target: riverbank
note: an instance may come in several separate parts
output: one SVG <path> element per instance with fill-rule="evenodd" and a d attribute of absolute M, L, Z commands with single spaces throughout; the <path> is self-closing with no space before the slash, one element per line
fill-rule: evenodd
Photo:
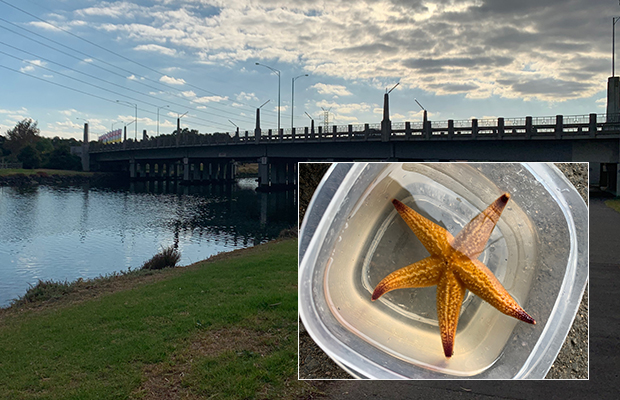
<path fill-rule="evenodd" d="M 88 172 L 65 170 L 39 169 L 0 169 L 0 186 L 21 186 L 44 185 L 67 185 L 74 184 L 91 183 L 109 178 L 110 174 Z"/>
<path fill-rule="evenodd" d="M 308 396 L 313 388 L 308 383 L 297 381 L 297 240 L 288 239 L 222 254 L 186 267 L 172 269 L 137 278 L 129 275 L 117 278 L 122 285 L 113 284 L 94 294 L 72 295 L 56 301 L 13 306 L 0 314 L 0 398 L 135 398 L 225 398 L 236 399 L 271 398 L 294 399 Z"/>

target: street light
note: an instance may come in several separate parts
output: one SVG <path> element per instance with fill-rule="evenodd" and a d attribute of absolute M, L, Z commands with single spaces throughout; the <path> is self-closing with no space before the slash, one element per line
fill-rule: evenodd
<path fill-rule="evenodd" d="M 280 71 L 269 66 L 256 62 L 255 64 L 258 66 L 262 66 L 267 68 L 277 74 L 278 78 L 278 114 L 277 112 L 278 118 L 278 135 L 280 131 L 280 92 L 281 84 L 280 75 Z"/>
<path fill-rule="evenodd" d="M 181 131 L 180 130 L 180 119 L 187 114 L 188 114 L 189 110 L 182 114 L 183 115 L 176 113 L 178 114 L 177 123 L 177 136 L 179 136 Z"/>
<path fill-rule="evenodd" d="M 121 122 L 119 123 L 124 124 L 124 121 L 114 121 L 116 122 L 112 122 L 111 127 L 111 131 L 115 130 L 113 129 L 115 128 L 113 128 L 115 124 Z"/>
<path fill-rule="evenodd" d="M 157 136 L 159 136 L 159 111 L 161 108 L 165 108 L 170 106 L 168 105 L 164 105 L 166 106 L 157 107 Z"/>
<path fill-rule="evenodd" d="M 613 17 L 612 30 L 612 77 L 616 76 L 615 75 L 615 25 L 620 19 L 620 17 Z"/>
<path fill-rule="evenodd" d="M 426 128 L 426 125 L 428 120 L 427 115 L 427 110 L 416 100 L 418 99 L 414 99 L 414 100 L 423 111 L 423 127 Z"/>
<path fill-rule="evenodd" d="M 137 142 L 137 114 L 138 108 L 137 104 L 128 102 L 123 100 L 116 100 L 117 103 L 122 103 L 130 105 L 135 107 L 135 139 Z"/>
<path fill-rule="evenodd" d="M 81 120 L 85 121 L 88 125 L 89 121 L 85 119 L 80 117 L 76 117 L 77 120 Z"/>
<path fill-rule="evenodd" d="M 292 78 L 292 90 L 291 109 L 292 107 L 291 116 L 291 133 L 294 126 L 294 120 L 293 122 L 294 116 L 294 88 L 295 80 L 296 80 L 302 77 L 307 77 L 308 75 L 309 74 L 305 74 Z"/>

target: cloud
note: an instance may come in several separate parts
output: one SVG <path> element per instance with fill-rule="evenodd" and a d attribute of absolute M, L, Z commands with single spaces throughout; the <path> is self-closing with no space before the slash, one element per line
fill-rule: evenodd
<path fill-rule="evenodd" d="M 352 94 L 351 92 L 347 90 L 345 86 L 341 85 L 337 85 L 318 83 L 310 87 L 316 89 L 319 94 L 331 95 L 340 96 L 348 96 Z"/>
<path fill-rule="evenodd" d="M 169 56 L 173 56 L 177 55 L 177 50 L 155 44 L 148 44 L 146 45 L 139 45 L 135 47 L 134 46 L 134 50 L 141 51 L 155 52 Z"/>
<path fill-rule="evenodd" d="M 237 101 L 243 102 L 248 101 L 258 101 L 258 100 L 257 96 L 253 93 L 248 93 L 241 91 L 236 97 Z"/>
<path fill-rule="evenodd" d="M 47 63 L 41 60 L 35 59 L 36 60 L 31 60 L 25 61 L 29 64 L 25 66 L 20 68 L 20 71 L 24 73 L 34 71 L 36 66 L 45 66 L 48 64 Z"/>
<path fill-rule="evenodd" d="M 510 2 L 434 0 L 333 0 L 325 8 L 321 2 L 300 0 L 271 0 L 264 2 L 245 0 L 226 2 L 219 0 L 183 0 L 175 2 L 166 0 L 150 6 L 122 2 L 102 3 L 75 11 L 74 15 L 101 31 L 114 33 L 137 49 L 172 56 L 179 53 L 195 55 L 191 61 L 212 65 L 234 67 L 254 60 L 301 65 L 304 71 L 314 76 L 366 82 L 399 81 L 404 88 L 417 89 L 439 95 L 465 93 L 468 98 L 488 98 L 493 96 L 561 102 L 568 99 L 587 98 L 600 91 L 608 73 L 609 45 L 604 38 L 609 36 L 608 16 L 613 10 L 609 4 L 584 0 Z M 314 86 L 320 94 L 339 96 L 350 95 L 347 89 L 338 85 L 324 87 Z M 183 80 L 167 77 L 174 84 L 184 84 Z M 67 21 L 66 26 L 76 25 L 80 21 Z"/>
<path fill-rule="evenodd" d="M 219 102 L 228 100 L 228 97 L 216 96 L 206 96 L 204 97 L 196 97 L 192 102 L 199 103 Z"/>
<path fill-rule="evenodd" d="M 161 82 L 169 84 L 178 85 L 183 85 L 186 83 L 184 79 L 179 79 L 167 76 L 166 74 L 159 79 L 160 83 Z"/>
<path fill-rule="evenodd" d="M 75 109 L 68 109 L 66 110 L 60 110 L 59 113 L 67 116 L 71 116 L 78 111 Z"/>

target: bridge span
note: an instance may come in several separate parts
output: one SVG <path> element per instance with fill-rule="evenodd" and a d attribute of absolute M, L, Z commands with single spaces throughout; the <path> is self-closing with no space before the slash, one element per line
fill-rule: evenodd
<path fill-rule="evenodd" d="M 168 135 L 135 141 L 129 140 L 113 144 L 87 143 L 82 151 L 85 168 L 106 171 L 125 171 L 131 178 L 142 179 L 177 178 L 189 183 L 205 181 L 234 179 L 236 162 L 259 162 L 259 187 L 266 188 L 297 184 L 297 162 L 316 161 L 354 161 L 359 160 L 390 161 L 394 160 L 427 161 L 509 161 L 590 162 L 591 183 L 599 182 L 613 192 L 619 187 L 618 166 L 620 157 L 620 114 L 589 114 L 567 116 L 482 119 L 392 123 L 388 118 L 377 124 L 341 125 L 314 128 L 267 130 L 258 129 L 231 134 L 190 134 Z M 85 124 L 85 139 L 88 134 Z"/>

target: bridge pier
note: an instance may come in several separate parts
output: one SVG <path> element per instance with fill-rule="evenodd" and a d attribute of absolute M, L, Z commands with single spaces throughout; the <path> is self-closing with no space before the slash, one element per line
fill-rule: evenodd
<path fill-rule="evenodd" d="M 287 187 L 294 187 L 297 183 L 297 163 L 292 161 L 279 159 L 275 158 L 261 157 L 258 164 L 258 174 L 259 190 L 281 189 Z"/>

